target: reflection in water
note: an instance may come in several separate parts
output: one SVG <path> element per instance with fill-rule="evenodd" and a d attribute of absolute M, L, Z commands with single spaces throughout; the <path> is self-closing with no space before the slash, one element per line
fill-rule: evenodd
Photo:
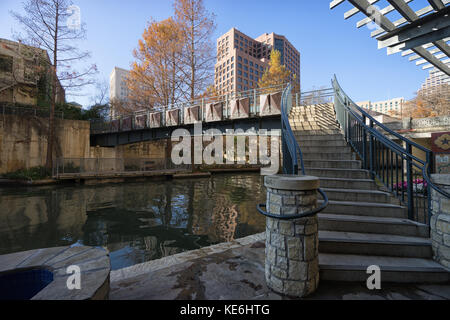
<path fill-rule="evenodd" d="M 116 269 L 217 243 L 231 241 L 235 239 L 264 231 L 265 219 L 256 212 L 256 204 L 266 201 L 262 177 L 257 174 L 241 174 L 239 175 L 219 175 L 204 179 L 163 181 L 98 186 L 54 187 L 0 189 L 0 254 L 49 247 L 69 245 L 77 242 L 85 245 L 106 247 L 110 252 L 112 268 Z"/>

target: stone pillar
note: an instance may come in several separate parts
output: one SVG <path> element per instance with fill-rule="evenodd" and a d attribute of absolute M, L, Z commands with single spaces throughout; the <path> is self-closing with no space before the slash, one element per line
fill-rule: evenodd
<path fill-rule="evenodd" d="M 449 269 L 450 267 L 450 200 L 436 191 L 432 189 L 431 194 L 431 200 L 432 216 L 430 222 L 432 246 L 433 250 L 433 259 Z M 450 174 L 434 174 L 431 176 L 435 185 L 450 194 Z"/>
<path fill-rule="evenodd" d="M 265 276 L 268 287 L 274 291 L 281 294 L 294 297 L 303 297 L 312 293 L 317 289 L 319 282 L 318 246 L 318 219 L 317 215 L 293 220 L 283 220 L 266 217 L 266 243 Z M 311 176 L 276 175 L 265 177 L 265 185 L 267 189 L 267 212 L 276 215 L 287 215 L 298 214 L 309 211 L 317 207 L 317 190 L 319 186 L 319 179 Z"/>

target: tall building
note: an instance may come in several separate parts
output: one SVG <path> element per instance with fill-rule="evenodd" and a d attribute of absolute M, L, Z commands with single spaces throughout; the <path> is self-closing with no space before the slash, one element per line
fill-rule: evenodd
<path fill-rule="evenodd" d="M 362 108 L 373 111 L 378 112 L 383 114 L 387 114 L 391 111 L 395 111 L 396 112 L 401 113 L 405 102 L 405 99 L 402 97 L 398 97 L 400 98 L 395 98 L 388 100 L 372 102 L 370 101 L 364 101 L 356 103 L 356 104 Z"/>
<path fill-rule="evenodd" d="M 0 102 L 9 103 L 27 104 L 36 106 L 38 102 L 43 103 L 48 103 L 52 86 L 52 74 L 54 74 L 51 61 L 46 50 L 5 39 L 0 39 Z M 56 103 L 65 103 L 65 91 L 57 77 Z M 41 71 L 45 70 L 45 74 Z"/>
<path fill-rule="evenodd" d="M 269 65 L 270 54 L 273 49 L 279 50 L 281 54 L 281 61 L 291 73 L 293 78 L 294 73 L 299 87 L 300 87 L 300 54 L 290 42 L 283 36 L 274 33 L 268 34 L 264 34 L 257 38 L 253 39 L 233 27 L 232 29 L 217 39 L 217 61 L 215 67 L 215 87 L 217 92 L 222 94 L 234 91 L 246 91 L 257 87 L 258 80 L 261 78 L 265 70 Z"/>
<path fill-rule="evenodd" d="M 110 91 L 111 111 L 111 117 L 115 117 L 117 112 L 114 106 L 118 103 L 123 103 L 128 101 L 128 97 L 129 91 L 128 87 L 126 83 L 126 80 L 130 73 L 129 71 L 121 68 L 115 67 L 112 72 L 110 76 Z"/>
<path fill-rule="evenodd" d="M 450 77 L 441 71 L 435 68 L 429 71 L 429 75 L 424 82 L 418 92 L 419 94 L 428 95 L 435 93 L 439 93 L 440 94 L 444 93 L 448 94 L 450 83 Z"/>

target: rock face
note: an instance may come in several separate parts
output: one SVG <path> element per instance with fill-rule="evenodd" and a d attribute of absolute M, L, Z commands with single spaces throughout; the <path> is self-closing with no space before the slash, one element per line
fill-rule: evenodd
<path fill-rule="evenodd" d="M 319 282 L 318 237 L 318 217 L 314 216 L 291 220 L 283 220 L 267 217 L 266 228 L 266 254 L 265 270 L 267 286 L 276 292 L 284 295 L 296 297 L 304 297 L 312 293 L 317 289 Z M 314 177 L 297 177 L 278 175 L 266 177 L 265 182 L 267 189 L 267 207 L 269 213 L 277 215 L 291 215 L 298 214 L 312 210 L 317 207 L 317 189 L 319 185 L 318 179 Z"/>
<path fill-rule="evenodd" d="M 432 189 L 432 216 L 430 221 L 433 256 L 434 260 L 446 267 L 450 269 L 450 200 L 436 191 Z M 433 182 L 446 192 L 450 192 L 450 174 L 436 174 L 432 176 Z"/>
<path fill-rule="evenodd" d="M 82 246 L 73 246 L 69 247 L 59 247 L 21 252 L 0 256 L 0 285 L 6 274 L 10 278 L 15 274 L 19 274 L 29 270 L 45 270 L 51 272 L 53 280 L 35 295 L 30 300 L 103 300 L 108 299 L 109 293 L 109 289 L 110 261 L 108 252 L 102 248 L 98 248 Z M 5 288 L 1 284 L 0 288 Z"/>

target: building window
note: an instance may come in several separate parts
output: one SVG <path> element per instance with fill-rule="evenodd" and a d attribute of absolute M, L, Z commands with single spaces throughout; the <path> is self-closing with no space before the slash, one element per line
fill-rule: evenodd
<path fill-rule="evenodd" d="M 242 68 L 242 64 L 240 63 L 238 63 L 238 67 L 241 68 Z"/>
<path fill-rule="evenodd" d="M 244 64 L 248 64 L 248 60 L 246 59 L 244 59 Z"/>

